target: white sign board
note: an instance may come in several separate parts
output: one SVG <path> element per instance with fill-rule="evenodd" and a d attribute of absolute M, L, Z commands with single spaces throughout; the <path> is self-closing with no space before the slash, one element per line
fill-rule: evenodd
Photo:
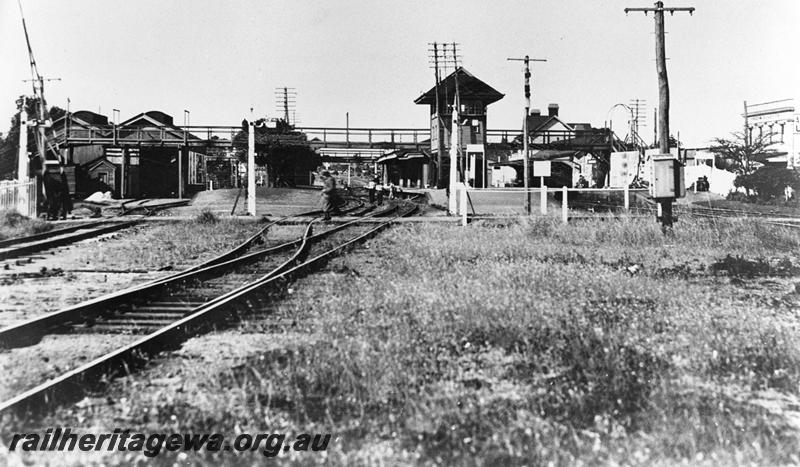
<path fill-rule="evenodd" d="M 551 161 L 533 161 L 533 177 L 551 177 Z"/>
<path fill-rule="evenodd" d="M 638 151 L 628 151 L 626 152 L 612 152 L 610 158 L 610 163 L 609 186 L 612 188 L 622 188 L 629 186 L 636 174 L 639 155 Z"/>

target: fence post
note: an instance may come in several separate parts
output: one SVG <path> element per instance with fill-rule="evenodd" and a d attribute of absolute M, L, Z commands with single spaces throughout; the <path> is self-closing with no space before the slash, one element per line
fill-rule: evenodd
<path fill-rule="evenodd" d="M 566 186 L 562 186 L 562 222 L 566 224 L 568 221 L 568 189 Z"/>
<path fill-rule="evenodd" d="M 629 213 L 630 197 L 629 186 L 626 184 L 624 188 L 624 208 L 627 214 L 628 211 Z"/>
<path fill-rule="evenodd" d="M 547 186 L 542 183 L 541 182 L 540 189 L 540 210 L 542 215 L 546 215 L 547 213 Z"/>

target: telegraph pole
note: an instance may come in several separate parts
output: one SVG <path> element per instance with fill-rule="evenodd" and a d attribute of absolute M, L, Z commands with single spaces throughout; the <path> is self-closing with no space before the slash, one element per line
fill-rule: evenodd
<path fill-rule="evenodd" d="M 283 117 L 286 123 L 292 125 L 297 125 L 296 121 L 293 119 L 290 120 L 290 114 L 294 114 L 297 96 L 297 92 L 295 88 L 283 86 L 285 87 L 281 87 L 275 88 L 275 104 L 277 113 L 283 114 Z"/>
<path fill-rule="evenodd" d="M 666 65 L 664 15 L 666 10 L 672 15 L 676 12 L 687 12 L 691 15 L 694 11 L 695 7 L 673 7 L 665 8 L 663 1 L 657 1 L 653 8 L 624 8 L 626 14 L 632 11 L 640 11 L 645 13 L 654 12 L 655 24 L 656 56 L 656 64 L 658 80 L 659 94 L 658 123 L 660 148 L 662 154 L 669 154 L 669 89 Z M 660 200 L 662 208 L 662 227 L 667 228 L 672 228 L 672 199 Z"/>
<path fill-rule="evenodd" d="M 531 207 L 529 187 L 529 137 L 528 120 L 530 109 L 530 97 L 531 93 L 530 82 L 531 75 L 530 68 L 530 61 L 546 62 L 546 59 L 532 59 L 527 55 L 523 58 L 506 58 L 510 61 L 524 61 L 524 84 L 525 110 L 523 124 L 523 168 L 524 172 L 523 176 L 525 192 L 525 211 L 528 216 L 531 212 Z"/>
<path fill-rule="evenodd" d="M 454 72 L 455 88 L 455 92 L 452 111 L 450 159 L 449 178 L 449 212 L 454 215 L 458 213 L 458 208 L 456 194 L 458 188 L 459 178 L 459 173 L 458 168 L 460 147 L 461 143 L 460 138 L 460 119 L 459 115 L 460 107 L 460 99 L 457 73 L 458 69 L 456 49 L 456 43 L 453 43 Z"/>
<path fill-rule="evenodd" d="M 439 87 L 441 83 L 439 68 L 439 50 L 437 41 L 429 44 L 433 46 L 433 56 L 435 75 L 435 108 L 437 124 L 437 146 L 436 169 L 436 187 L 441 188 L 444 184 L 444 173 L 442 169 L 444 146 L 442 129 L 444 125 L 441 116 L 441 112 L 439 92 Z"/>
<path fill-rule="evenodd" d="M 447 108 L 448 92 L 446 86 L 444 90 L 444 102 L 441 101 L 440 91 L 442 83 L 442 66 L 446 75 L 448 64 L 452 64 L 454 70 L 455 88 L 455 94 L 458 94 L 458 85 L 457 74 L 459 57 L 457 47 L 459 43 L 434 42 L 427 44 L 433 47 L 427 51 L 433 53 L 429 61 L 434 69 L 436 82 L 435 89 L 435 100 L 437 135 L 436 180 L 437 189 L 445 186 L 445 172 L 443 169 L 444 163 L 445 143 L 444 138 L 445 126 L 445 122 L 442 116 L 442 110 Z M 452 47 L 452 57 L 448 57 L 448 46 Z M 448 186 L 453 183 L 451 181 Z M 452 175 L 452 168 L 450 172 Z"/>

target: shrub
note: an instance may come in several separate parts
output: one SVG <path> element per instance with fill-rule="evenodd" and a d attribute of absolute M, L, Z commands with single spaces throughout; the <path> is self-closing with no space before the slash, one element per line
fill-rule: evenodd
<path fill-rule="evenodd" d="M 783 195 L 785 187 L 789 186 L 796 190 L 800 189 L 800 177 L 795 171 L 782 167 L 765 166 L 760 168 L 751 174 L 737 176 L 734 182 L 735 186 L 754 191 L 761 200 L 768 200 L 781 197 Z"/>
<path fill-rule="evenodd" d="M 219 220 L 218 216 L 213 212 L 207 209 L 202 210 L 197 216 L 195 220 L 197 223 L 204 224 L 218 224 Z"/>
<path fill-rule="evenodd" d="M 27 218 L 21 214 L 14 210 L 10 210 L 2 212 L 2 225 L 11 227 L 15 227 L 20 224 L 27 220 Z"/>

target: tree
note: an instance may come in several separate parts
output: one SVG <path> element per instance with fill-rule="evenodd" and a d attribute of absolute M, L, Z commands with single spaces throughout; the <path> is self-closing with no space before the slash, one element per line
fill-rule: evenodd
<path fill-rule="evenodd" d="M 762 134 L 758 136 L 748 137 L 742 132 L 734 132 L 731 139 L 715 138 L 709 150 L 716 155 L 720 167 L 730 170 L 740 175 L 750 175 L 765 163 L 767 158 L 775 154 L 775 150 L 769 147 L 775 144 L 771 139 L 772 134 Z"/>
<path fill-rule="evenodd" d="M 734 184 L 737 187 L 743 187 L 747 191 L 753 190 L 761 200 L 767 200 L 779 198 L 784 194 L 784 189 L 788 186 L 796 191 L 800 190 L 800 177 L 797 172 L 784 167 L 767 166 L 763 166 L 754 171 L 752 174 L 743 174 L 736 177 Z"/>
<path fill-rule="evenodd" d="M 17 159 L 19 147 L 19 133 L 20 113 L 18 110 L 11 118 L 11 125 L 4 138 L 0 138 L 0 179 L 10 179 L 17 178 Z M 38 113 L 38 98 L 28 96 L 26 99 L 26 119 L 30 120 Z M 27 143 L 29 151 L 36 152 L 36 138 L 33 127 L 28 127 Z M 48 111 L 50 119 L 54 121 L 66 115 L 66 111 L 56 106 L 52 106 Z"/>
<path fill-rule="evenodd" d="M 255 161 L 257 165 L 264 165 L 268 167 L 269 180 L 273 186 L 285 184 L 293 185 L 294 175 L 315 170 L 321 163 L 319 155 L 310 146 L 304 133 L 297 131 L 289 124 L 282 120 L 277 121 L 275 128 L 260 125 L 264 120 L 256 121 L 255 134 L 255 146 L 256 156 Z M 240 161 L 246 162 L 247 134 L 245 130 L 249 131 L 249 126 L 244 120 L 243 130 L 235 136 L 233 142 L 235 147 L 244 150 L 239 153 Z"/>

